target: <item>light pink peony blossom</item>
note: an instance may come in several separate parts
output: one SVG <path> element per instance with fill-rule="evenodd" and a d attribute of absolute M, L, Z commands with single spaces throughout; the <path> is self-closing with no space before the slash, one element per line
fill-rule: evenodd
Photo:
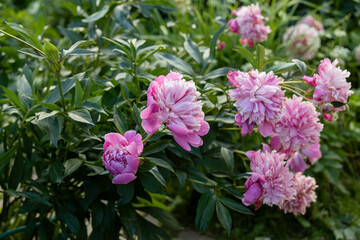
<path fill-rule="evenodd" d="M 249 6 L 241 7 L 236 10 L 238 11 L 233 11 L 231 15 L 236 15 L 236 19 L 231 19 L 228 23 L 229 28 L 230 26 L 230 31 L 241 35 L 241 44 L 249 44 L 249 47 L 252 47 L 254 43 L 258 42 L 262 42 L 266 40 L 268 35 L 271 31 L 270 27 L 264 24 L 264 20 L 269 20 L 261 15 L 261 10 L 258 4 L 252 4 Z"/>
<path fill-rule="evenodd" d="M 132 130 L 127 132 L 123 135 L 116 133 L 110 133 L 105 135 L 105 142 L 103 148 L 104 152 L 103 157 L 103 163 L 105 167 L 114 177 L 111 183 L 118 184 L 126 184 L 136 179 L 136 174 L 139 164 L 139 160 L 138 156 L 143 152 L 143 146 L 141 134 L 137 134 Z"/>
<path fill-rule="evenodd" d="M 209 124 L 204 121 L 204 114 L 202 110 L 202 102 L 197 100 L 200 94 L 197 90 L 193 81 L 185 81 L 180 73 L 174 72 L 170 72 L 167 76 L 162 75 L 156 78 L 150 85 L 147 91 L 147 99 L 148 97 L 147 107 L 142 111 L 140 116 L 143 119 L 142 126 L 148 134 L 153 134 L 164 122 L 171 131 L 176 142 L 187 151 L 191 150 L 189 144 L 196 147 L 202 146 L 203 142 L 200 137 L 208 133 L 209 129 Z"/>
<path fill-rule="evenodd" d="M 306 207 L 310 207 L 311 202 L 316 202 L 316 198 L 317 198 L 315 191 L 317 187 L 315 179 L 311 177 L 305 176 L 300 172 L 299 172 L 294 175 L 294 187 L 296 190 L 296 195 L 294 199 L 285 201 L 285 202 L 281 208 L 283 209 L 285 213 L 293 213 L 295 216 L 301 214 L 305 214 L 306 212 Z"/>
<path fill-rule="evenodd" d="M 229 81 L 236 89 L 229 90 L 229 94 L 232 100 L 236 100 L 235 105 L 238 111 L 235 118 L 236 124 L 240 126 L 242 135 L 251 134 L 254 127 L 256 124 L 261 135 L 265 137 L 273 134 L 273 124 L 277 121 L 281 111 L 282 103 L 285 99 L 284 92 L 280 89 L 279 84 L 284 81 L 282 78 L 278 77 L 271 72 L 267 73 L 263 72 L 258 73 L 258 70 L 253 70 L 247 73 L 238 71 L 234 72 L 230 71 L 227 75 Z"/>
<path fill-rule="evenodd" d="M 289 201 L 293 199 L 296 192 L 292 185 L 293 185 L 293 174 L 286 165 L 285 160 L 285 154 L 281 154 L 274 151 L 270 151 L 270 147 L 268 145 L 264 145 L 264 150 L 261 152 L 260 150 L 256 151 L 249 151 L 245 154 L 250 158 L 250 167 L 252 171 L 252 174 L 245 183 L 244 187 L 247 190 L 242 201 L 247 206 L 254 203 L 257 210 L 260 206 L 263 203 L 270 206 L 277 205 L 281 207 L 285 201 Z"/>
<path fill-rule="evenodd" d="M 279 150 L 282 146 L 281 153 L 292 154 L 302 149 L 306 149 L 319 142 L 320 133 L 323 128 L 323 124 L 320 123 L 318 117 L 320 114 L 316 110 L 314 105 L 310 102 L 303 102 L 301 97 L 298 97 L 294 95 L 292 99 L 287 98 L 283 104 L 283 108 L 279 120 L 275 125 L 274 131 L 275 133 L 272 137 L 270 143 L 275 150 Z"/>
<path fill-rule="evenodd" d="M 323 109 L 324 117 L 326 120 L 330 121 L 334 120 L 332 114 L 339 111 L 343 111 L 346 109 L 345 106 L 339 107 L 335 107 L 328 105 L 332 102 L 337 101 L 346 104 L 349 97 L 354 92 L 350 89 L 352 84 L 348 82 L 345 79 L 351 75 L 347 70 L 342 70 L 338 67 L 335 66 L 339 63 L 336 58 L 332 63 L 328 58 L 323 59 L 318 68 L 318 74 L 316 74 L 312 77 L 304 76 L 303 78 L 306 82 L 315 87 L 313 98 L 317 104 L 321 105 L 325 104 Z"/>
<path fill-rule="evenodd" d="M 316 29 L 319 33 L 323 33 L 324 31 L 324 27 L 322 23 L 314 19 L 311 15 L 308 15 L 302 19 L 299 23 L 300 24 L 305 24 Z"/>
<path fill-rule="evenodd" d="M 287 162 L 287 164 L 294 173 L 299 172 L 303 172 L 310 166 L 308 165 L 307 165 L 303 157 L 300 152 L 296 152 L 291 156 Z"/>
<path fill-rule="evenodd" d="M 288 28 L 283 36 L 283 43 L 287 45 L 287 55 L 291 56 L 305 60 L 309 60 L 313 58 L 320 47 L 321 43 L 320 36 L 320 32 L 316 29 L 306 24 L 301 23 L 294 26 Z"/>

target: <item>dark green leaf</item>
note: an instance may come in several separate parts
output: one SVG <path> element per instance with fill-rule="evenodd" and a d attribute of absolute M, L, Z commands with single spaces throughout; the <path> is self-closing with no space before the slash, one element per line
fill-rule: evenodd
<path fill-rule="evenodd" d="M 146 146 L 143 151 L 142 156 L 144 156 L 159 152 L 167 147 L 167 145 L 171 142 L 168 140 L 161 140 L 154 143 L 152 143 Z"/>
<path fill-rule="evenodd" d="M 233 169 L 234 167 L 234 160 L 233 151 L 230 150 L 224 147 L 221 148 L 221 153 L 227 165 L 230 169 Z"/>
<path fill-rule="evenodd" d="M 192 38 L 187 38 L 184 43 L 184 47 L 185 49 L 188 53 L 197 63 L 201 65 L 203 61 L 200 51 L 198 47 L 191 39 Z"/>
<path fill-rule="evenodd" d="M 275 65 L 271 67 L 268 70 L 267 68 L 267 72 L 273 71 L 275 75 L 276 74 L 282 73 L 288 71 L 294 67 L 295 65 L 295 63 L 285 63 L 281 64 Z"/>
<path fill-rule="evenodd" d="M 2 170 L 9 162 L 14 154 L 15 154 L 18 147 L 18 142 L 16 142 L 9 150 L 1 155 L 0 156 L 0 171 L 2 171 Z M 2 172 L 1 174 L 3 174 Z"/>
<path fill-rule="evenodd" d="M 51 165 L 49 173 L 49 176 L 52 183 L 61 183 L 63 174 L 63 166 L 61 162 L 59 161 L 57 161 Z"/>
<path fill-rule="evenodd" d="M 337 101 L 334 101 L 330 103 L 336 108 L 341 107 L 345 105 L 345 103 Z"/>
<path fill-rule="evenodd" d="M 236 201 L 232 200 L 233 199 L 218 196 L 217 198 L 226 206 L 231 209 L 240 213 L 245 214 L 253 214 L 250 210 L 241 204 Z"/>
<path fill-rule="evenodd" d="M 145 207 L 138 210 L 140 210 L 147 213 L 151 215 L 158 220 L 167 226 L 174 230 L 182 230 L 183 228 L 179 223 L 170 213 L 163 209 L 155 207 Z"/>
<path fill-rule="evenodd" d="M 159 166 L 169 170 L 173 172 L 174 174 L 175 172 L 173 168 L 169 163 L 164 160 L 157 158 L 150 157 L 146 157 L 146 160 L 148 160 L 153 163 Z"/>
<path fill-rule="evenodd" d="M 149 172 L 154 176 L 157 181 L 159 181 L 166 189 L 166 182 L 165 180 L 158 170 L 158 169 L 155 165 Z"/>
<path fill-rule="evenodd" d="M 224 76 L 226 76 L 229 71 L 236 71 L 236 69 L 228 67 L 222 67 L 224 68 L 219 68 L 212 71 L 204 76 L 202 79 L 205 80 L 218 78 Z"/>
<path fill-rule="evenodd" d="M 19 33 L 26 41 L 28 43 L 34 47 L 40 50 L 42 50 L 43 49 L 41 44 L 40 43 L 37 38 L 31 35 L 27 32 L 19 25 L 15 23 L 13 23 L 7 22 L 8 25 L 13 29 Z"/>
<path fill-rule="evenodd" d="M 26 112 L 26 110 L 22 104 L 21 103 L 17 95 L 12 91 L 2 86 L 1 87 L 2 91 L 3 90 L 5 94 L 4 94 L 13 104 L 24 112 Z"/>
<path fill-rule="evenodd" d="M 212 218 L 215 208 L 215 202 L 214 195 L 212 191 L 208 190 L 209 191 L 204 192 L 199 201 L 196 213 L 196 217 L 195 219 L 196 225 L 200 227 L 200 232 L 205 232 Z"/>
<path fill-rule="evenodd" d="M 56 64 L 58 64 L 59 57 L 59 53 L 57 49 L 54 45 L 49 42 L 45 40 L 44 49 L 45 54 L 48 60 L 53 63 Z"/>
<path fill-rule="evenodd" d="M 9 179 L 9 188 L 16 190 L 19 183 L 22 179 L 24 174 L 24 166 L 25 160 L 22 154 L 22 152 L 21 145 L 18 145 L 16 157 L 14 163 L 12 167 L 11 172 Z M 24 143 L 27 144 L 29 143 Z"/>
<path fill-rule="evenodd" d="M 257 66 L 257 64 L 254 57 L 253 56 L 250 51 L 243 47 L 239 47 L 235 49 L 234 50 L 240 53 L 242 57 L 244 57 L 255 69 Z"/>
<path fill-rule="evenodd" d="M 257 69 L 260 71 L 262 71 L 264 65 L 265 49 L 261 44 L 258 44 L 257 47 L 256 51 L 257 53 Z"/>
<path fill-rule="evenodd" d="M 116 190 L 117 188 L 117 192 L 120 198 L 118 201 L 118 205 L 124 205 L 130 203 L 134 196 L 134 184 L 135 183 L 131 182 L 127 184 L 117 185 Z"/>
<path fill-rule="evenodd" d="M 74 105 L 76 106 L 80 106 L 82 101 L 83 95 L 83 91 L 80 81 L 79 82 L 76 78 L 75 92 Z"/>
<path fill-rule="evenodd" d="M 141 126 L 142 121 L 140 117 L 140 112 L 137 106 L 136 105 L 135 103 L 133 106 L 133 115 L 135 122 L 138 126 Z"/>
<path fill-rule="evenodd" d="M 292 62 L 294 62 L 300 70 L 303 75 L 306 75 L 307 73 L 307 68 L 306 64 L 302 61 L 297 59 L 292 59 Z"/>
<path fill-rule="evenodd" d="M 195 75 L 195 73 L 192 67 L 187 63 L 181 59 L 172 55 L 166 53 L 162 53 L 158 52 L 157 55 L 158 56 L 172 66 L 182 71 L 187 74 L 191 75 Z"/>
<path fill-rule="evenodd" d="M 57 111 L 53 111 L 49 113 L 45 112 L 39 112 L 35 114 L 38 118 L 38 121 L 40 121 L 50 117 L 54 116 L 59 112 Z"/>
<path fill-rule="evenodd" d="M 23 197 L 28 198 L 35 201 L 50 207 L 54 206 L 53 205 L 42 197 L 41 195 L 35 192 L 18 192 L 19 195 Z"/>
<path fill-rule="evenodd" d="M 24 48 L 20 49 L 17 51 L 26 55 L 40 59 L 44 59 L 46 58 L 45 56 L 41 54 L 37 51 L 31 48 Z"/>
<path fill-rule="evenodd" d="M 80 40 L 82 41 L 78 41 L 71 46 L 68 50 L 63 50 L 63 58 L 64 58 L 68 55 L 74 54 L 72 53 L 76 50 L 75 49 L 94 44 L 96 44 L 96 42 L 89 40 Z"/>
<path fill-rule="evenodd" d="M 216 48 L 216 44 L 219 37 L 225 30 L 227 27 L 228 26 L 224 25 L 215 33 L 210 42 L 210 56 L 212 59 L 215 58 Z"/>
<path fill-rule="evenodd" d="M 78 169 L 81 165 L 83 161 L 84 160 L 74 158 L 73 159 L 69 159 L 65 161 L 64 166 L 65 169 L 64 174 L 64 178 L 70 175 Z"/>
<path fill-rule="evenodd" d="M 217 217 L 219 221 L 224 228 L 227 232 L 230 237 L 231 226 L 232 224 L 232 219 L 230 214 L 228 210 L 225 207 L 220 201 L 216 201 L 216 211 Z"/>
<path fill-rule="evenodd" d="M 89 110 L 83 109 L 78 109 L 80 110 L 76 110 L 69 112 L 68 111 L 68 116 L 75 121 L 88 124 L 94 126 L 94 124 L 90 115 L 88 111 Z"/>

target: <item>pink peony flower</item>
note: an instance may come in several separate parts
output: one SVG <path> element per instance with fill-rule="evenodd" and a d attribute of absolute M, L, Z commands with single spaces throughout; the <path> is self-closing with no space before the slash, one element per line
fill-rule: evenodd
<path fill-rule="evenodd" d="M 230 71 L 227 75 L 229 81 L 236 89 L 229 90 L 229 94 L 232 100 L 236 101 L 235 105 L 238 111 L 235 118 L 236 124 L 240 126 L 242 135 L 251 134 L 253 129 L 256 124 L 261 135 L 265 137 L 273 134 L 273 124 L 277 121 L 281 111 L 282 103 L 285 99 L 284 92 L 280 89 L 279 84 L 284 81 L 282 78 L 278 77 L 271 72 L 267 73 L 263 72 L 258 73 L 258 70 L 253 70 L 247 73 L 239 71 L 235 72 Z"/>
<path fill-rule="evenodd" d="M 294 186 L 293 186 L 296 190 L 296 194 L 294 199 L 285 201 L 285 202 L 281 208 L 283 209 L 285 213 L 289 212 L 294 214 L 295 216 L 299 214 L 305 214 L 306 212 L 306 207 L 310 207 L 311 202 L 316 202 L 316 198 L 317 198 L 315 191 L 316 188 L 318 187 L 314 178 L 305 176 L 300 172 L 299 172 L 294 175 Z"/>
<path fill-rule="evenodd" d="M 219 50 L 223 50 L 225 47 L 225 42 L 221 42 L 220 40 L 217 40 L 217 45 Z"/>
<path fill-rule="evenodd" d="M 185 81 L 182 75 L 176 72 L 170 72 L 167 76 L 162 75 L 156 78 L 150 85 L 147 91 L 147 95 L 148 99 L 147 108 L 142 111 L 140 116 L 143 119 L 142 126 L 148 134 L 152 134 L 156 132 L 159 127 L 165 122 L 167 127 L 170 129 L 176 142 L 187 151 L 191 150 L 189 144 L 196 147 L 200 146 L 204 143 L 200 137 L 206 134 L 209 130 L 209 124 L 204 121 L 204 114 L 202 110 L 202 103 L 197 100 L 200 94 L 197 90 L 193 81 Z"/>
<path fill-rule="evenodd" d="M 287 55 L 291 56 L 305 60 L 309 60 L 313 58 L 318 50 L 321 44 L 320 36 L 320 32 L 316 29 L 306 24 L 301 23 L 294 26 L 288 28 L 283 36 L 283 41 L 287 46 Z"/>
<path fill-rule="evenodd" d="M 312 165 L 321 157 L 320 145 L 319 142 L 310 146 L 306 149 L 302 149 L 291 156 L 287 162 L 287 164 L 291 169 L 294 172 L 303 172 L 309 167 L 306 163 L 304 159 L 304 156 L 306 156 Z"/>
<path fill-rule="evenodd" d="M 303 102 L 301 98 L 294 95 L 292 99 L 287 98 L 283 104 L 283 108 L 278 122 L 275 123 L 274 134 L 270 142 L 271 146 L 276 150 L 280 150 L 282 145 L 281 153 L 292 154 L 302 149 L 308 149 L 310 146 L 319 142 L 320 133 L 323 128 L 323 124 L 319 123 L 319 117 L 320 113 L 316 112 L 315 106 L 310 102 Z"/>
<path fill-rule="evenodd" d="M 346 78 L 350 76 L 350 73 L 346 70 L 342 70 L 338 67 L 335 66 L 338 64 L 337 58 L 331 63 L 330 59 L 326 58 L 320 62 L 321 63 L 318 68 L 318 74 L 316 74 L 312 77 L 305 76 L 303 77 L 306 82 L 315 87 L 313 98 L 319 105 L 321 105 L 335 101 L 341 102 L 346 104 L 349 96 L 353 94 L 353 91 L 350 90 L 352 83 L 346 82 Z M 331 106 L 324 106 L 324 112 L 330 111 L 330 113 L 345 110 L 345 107 L 332 108 Z"/>
<path fill-rule="evenodd" d="M 230 31 L 238 34 L 242 36 L 241 43 L 244 44 L 248 43 L 251 48 L 255 42 L 262 42 L 266 40 L 268 35 L 271 31 L 270 27 L 265 25 L 263 20 L 269 20 L 261 15 L 261 10 L 258 4 L 251 4 L 250 6 L 242 7 L 238 8 L 238 10 L 232 12 L 233 15 L 237 15 L 235 19 L 231 19 L 228 23 L 229 28 L 230 26 Z"/>
<path fill-rule="evenodd" d="M 293 173 L 290 172 L 284 160 L 285 158 L 285 154 L 281 154 L 274 151 L 270 151 L 270 147 L 264 143 L 264 150 L 261 152 L 260 150 L 256 151 L 249 151 L 245 154 L 250 158 L 250 167 L 252 171 L 252 174 L 245 183 L 244 187 L 247 190 L 242 201 L 247 206 L 255 202 L 256 209 L 258 209 L 262 203 L 266 204 L 270 206 L 277 205 L 281 207 L 285 201 L 289 201 L 293 199 L 296 192 L 292 185 L 293 185 Z"/>
<path fill-rule="evenodd" d="M 105 142 L 103 148 L 104 152 L 103 157 L 103 163 L 105 167 L 114 177 L 111 183 L 118 184 L 126 184 L 136 179 L 135 175 L 137 171 L 139 164 L 139 160 L 138 156 L 142 153 L 143 147 L 142 138 L 140 134 L 136 134 L 136 132 L 132 130 L 127 132 L 123 135 L 116 133 L 110 133 L 105 135 Z"/>
<path fill-rule="evenodd" d="M 300 21 L 299 24 L 305 24 L 316 29 L 319 33 L 323 33 L 324 31 L 324 27 L 321 22 L 318 21 L 314 19 L 311 15 L 308 15 Z"/>

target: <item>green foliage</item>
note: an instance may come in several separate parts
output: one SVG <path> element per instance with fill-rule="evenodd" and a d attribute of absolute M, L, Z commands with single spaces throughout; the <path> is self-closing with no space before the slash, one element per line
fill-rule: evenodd
<path fill-rule="evenodd" d="M 354 89 L 359 87 L 359 66 L 353 55 L 340 53 L 355 48 L 360 39 L 358 6 L 353 2 L 268 1 L 259 3 L 272 30 L 268 40 L 249 49 L 240 45 L 238 36 L 228 32 L 226 23 L 231 11 L 239 6 L 232 1 L 99 1 L 87 0 L 43 1 L 39 0 L 15 1 L 5 0 L 0 6 L 0 56 L 0 193 L 0 238 L 10 235 L 9 239 L 107 239 L 132 238 L 136 235 L 138 239 L 169 239 L 184 228 L 189 227 L 215 236 L 219 239 L 254 239 L 258 237 L 277 239 L 356 239 L 360 237 L 359 181 L 360 109 L 360 93 L 358 89 L 349 100 L 349 110 L 339 114 L 338 121 L 325 124 L 322 136 L 322 158 L 305 173 L 317 178 L 317 203 L 313 204 L 306 215 L 295 217 L 272 208 L 264 206 L 255 212 L 241 203 L 244 191 L 243 185 L 249 174 L 249 162 L 241 152 L 259 149 L 266 140 L 256 134 L 242 137 L 238 127 L 234 127 L 234 110 L 227 93 L 230 86 L 226 78 L 227 72 L 237 70 L 248 71 L 253 68 L 268 72 L 272 71 L 288 81 L 295 81 L 313 73 L 320 60 L 325 57 L 338 58 L 342 68 L 351 71 L 350 79 Z M 162 128 L 154 135 L 148 136 L 141 127 L 140 113 L 146 106 L 146 89 L 156 76 L 168 74 L 169 70 L 182 72 L 186 79 L 195 81 L 211 131 L 203 138 L 204 145 L 187 152 L 174 141 L 168 129 Z M 104 135 L 110 132 L 124 133 L 132 128 L 147 138 L 136 180 L 125 185 L 113 185 L 111 176 L 102 163 Z M 284 30 L 308 12 L 321 16 L 326 29 L 321 48 L 313 60 L 306 62 L 288 57 L 282 41 Z M 226 48 L 220 51 L 217 47 L 217 39 L 226 42 Z M 343 106 L 341 102 L 331 102 L 334 107 Z M 242 1 L 246 6 L 253 1 Z M 305 87 L 294 85 L 304 91 Z"/>

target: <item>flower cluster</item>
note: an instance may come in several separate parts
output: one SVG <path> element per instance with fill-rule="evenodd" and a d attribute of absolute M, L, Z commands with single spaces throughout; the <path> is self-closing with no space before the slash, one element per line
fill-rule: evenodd
<path fill-rule="evenodd" d="M 278 85 L 284 80 L 278 77 L 271 72 L 267 73 L 261 72 L 259 74 L 258 70 L 253 70 L 247 73 L 238 71 L 234 72 L 230 71 L 227 76 L 229 81 L 236 89 L 229 90 L 229 94 L 232 100 L 236 100 L 235 105 L 238 111 L 235 118 L 236 124 L 242 127 L 241 133 L 244 135 L 251 133 L 255 125 L 256 124 L 261 135 L 265 136 L 269 136 L 273 134 L 273 124 L 277 121 L 281 111 L 283 101 L 285 100 L 284 93 Z"/>
<path fill-rule="evenodd" d="M 311 202 L 316 202 L 316 198 L 317 198 L 315 191 L 317 187 L 315 179 L 311 177 L 305 176 L 300 172 L 299 172 L 294 175 L 293 182 L 293 187 L 296 191 L 295 198 L 290 200 L 285 201 L 281 208 L 283 209 L 285 213 L 293 213 L 295 216 L 301 214 L 305 214 L 306 212 L 306 207 L 310 207 Z"/>
<path fill-rule="evenodd" d="M 244 195 L 243 201 L 244 205 L 249 205 L 255 203 L 256 208 L 260 208 L 261 202 L 270 206 L 276 205 L 280 207 L 284 204 L 285 201 L 289 201 L 293 199 L 296 192 L 292 185 L 293 173 L 290 172 L 284 160 L 286 156 L 275 151 L 271 151 L 268 145 L 264 144 L 264 148 L 262 152 L 260 150 L 256 151 L 249 151 L 245 154 L 250 158 L 250 167 L 253 172 L 251 176 L 247 180 L 245 184 L 246 193 Z"/>
<path fill-rule="evenodd" d="M 313 98 L 316 103 L 320 105 L 324 105 L 323 110 L 323 114 L 325 119 L 331 121 L 334 119 L 332 113 L 345 110 L 345 106 L 338 107 L 330 105 L 333 102 L 340 102 L 346 104 L 349 96 L 353 94 L 353 91 L 350 90 L 352 84 L 348 82 L 345 79 L 351 75 L 347 70 L 342 70 L 338 67 L 335 66 L 339 63 L 336 58 L 332 63 L 329 58 L 324 58 L 318 67 L 318 74 L 314 74 L 313 77 L 304 76 L 303 79 L 312 86 L 315 87 Z"/>
<path fill-rule="evenodd" d="M 312 17 L 311 16 L 307 16 L 294 26 L 288 28 L 283 36 L 283 43 L 288 44 L 288 50 L 287 48 L 288 55 L 306 60 L 312 59 L 315 55 L 319 48 L 321 44 L 320 36 L 324 29 L 323 25 Z"/>
<path fill-rule="evenodd" d="M 266 40 L 268 35 L 271 31 L 270 27 L 264 24 L 264 20 L 269 20 L 261 15 L 261 10 L 258 4 L 251 4 L 250 6 L 240 7 L 235 11 L 231 12 L 236 18 L 229 20 L 228 24 L 230 31 L 241 35 L 241 44 L 248 44 L 251 48 L 255 42 L 262 42 Z"/>
<path fill-rule="evenodd" d="M 143 120 L 142 126 L 148 134 L 152 134 L 156 132 L 161 125 L 165 122 L 167 128 L 171 130 L 173 136 L 176 142 L 187 151 L 191 150 L 189 144 L 196 147 L 202 146 L 203 142 L 200 137 L 208 133 L 209 129 L 209 124 L 204 119 L 204 114 L 202 110 L 202 103 L 198 99 L 200 94 L 196 89 L 196 87 L 193 81 L 186 81 L 181 74 L 174 72 L 170 72 L 167 76 L 162 75 L 156 78 L 150 85 L 147 91 L 148 102 L 147 103 L 147 108 L 142 111 L 140 115 Z"/>

